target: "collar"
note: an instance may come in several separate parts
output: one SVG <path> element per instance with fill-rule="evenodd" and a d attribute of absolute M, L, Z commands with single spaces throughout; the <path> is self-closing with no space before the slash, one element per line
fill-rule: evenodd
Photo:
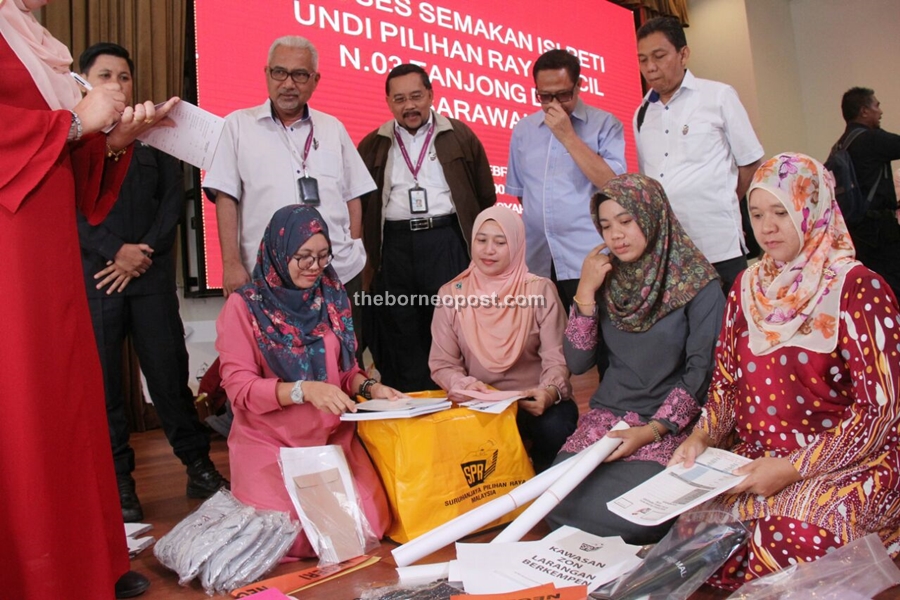
<path fill-rule="evenodd" d="M 686 69 L 684 77 L 678 90 L 674 93 L 670 99 L 670 102 L 676 98 L 681 94 L 683 89 L 695 90 L 699 89 L 699 85 L 697 82 L 697 78 L 691 73 L 689 69 Z M 660 101 L 660 95 L 652 88 L 645 97 L 646 101 L 650 103 L 654 103 Z"/>
<path fill-rule="evenodd" d="M 271 118 L 277 124 L 281 123 L 275 112 L 271 99 L 267 99 L 265 103 L 256 108 L 255 115 L 256 120 L 260 121 Z M 304 107 L 302 117 L 293 123 L 300 121 L 306 121 L 310 119 L 311 114 L 308 102 Z"/>

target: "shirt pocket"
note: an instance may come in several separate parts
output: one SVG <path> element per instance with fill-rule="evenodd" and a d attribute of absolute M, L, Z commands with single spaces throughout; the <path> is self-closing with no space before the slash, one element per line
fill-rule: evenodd
<path fill-rule="evenodd" d="M 721 141 L 721 132 L 710 123 L 697 123 L 693 124 L 687 123 L 675 132 L 678 137 L 682 156 L 684 156 L 686 161 L 696 163 L 705 163 L 709 161 L 710 157 L 717 153 L 712 151 Z"/>
<path fill-rule="evenodd" d="M 310 175 L 314 177 L 328 178 L 338 180 L 342 178 L 343 164 L 341 154 L 330 149 L 320 148 L 312 153 L 310 157 Z"/>

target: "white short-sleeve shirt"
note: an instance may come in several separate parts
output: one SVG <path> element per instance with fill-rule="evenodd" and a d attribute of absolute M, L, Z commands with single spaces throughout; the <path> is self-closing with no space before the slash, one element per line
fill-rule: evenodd
<path fill-rule="evenodd" d="M 328 225 L 334 256 L 334 267 L 342 282 L 347 282 L 362 271 L 366 258 L 362 241 L 350 237 L 350 218 L 346 203 L 374 189 L 375 184 L 342 123 L 331 115 L 309 108 L 307 117 L 286 127 L 273 117 L 271 103 L 267 100 L 263 105 L 236 111 L 226 117 L 226 125 L 212 165 L 203 182 L 203 187 L 225 193 L 238 199 L 239 234 L 242 262 L 251 274 L 255 266 L 260 243 L 266 227 L 275 211 L 289 204 L 300 203 L 298 180 L 302 175 L 302 170 L 292 151 L 303 152 L 312 120 L 314 133 L 307 161 L 308 174 L 317 180 L 321 202 L 317 208 Z"/>
<path fill-rule="evenodd" d="M 763 157 L 764 152 L 735 90 L 726 84 L 697 78 L 687 70 L 681 86 L 665 105 L 652 90 L 645 98 L 647 109 L 639 132 L 637 126 L 637 110 L 633 122 L 641 173 L 658 180 L 662 184 L 676 216 L 694 242 L 710 262 L 714 263 L 738 257 L 745 253 L 739 202 L 737 195 L 738 167 L 751 164 Z"/>

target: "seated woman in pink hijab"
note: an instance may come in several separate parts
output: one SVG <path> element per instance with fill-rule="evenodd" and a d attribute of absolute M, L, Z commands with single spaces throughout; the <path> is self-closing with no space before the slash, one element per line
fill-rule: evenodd
<path fill-rule="evenodd" d="M 500 390 L 522 391 L 527 398 L 518 402 L 518 427 L 538 473 L 551 464 L 561 446 L 577 425 L 578 409 L 570 397 L 569 374 L 562 351 L 565 315 L 554 285 L 550 280 L 528 273 L 525 261 L 525 232 L 521 218 L 508 208 L 496 205 L 480 213 L 474 222 L 471 249 L 472 262 L 468 269 L 440 289 L 439 297 L 478 297 L 477 306 L 456 306 L 443 303 L 435 309 L 432 325 L 433 340 L 429 360 L 432 379 L 445 390 L 489 390 L 488 385 Z M 451 393 L 451 400 L 463 400 L 463 396 Z"/>
<path fill-rule="evenodd" d="M 769 160 L 758 169 L 749 189 L 749 212 L 754 234 L 765 254 L 745 272 L 729 293 L 707 405 L 691 436 L 675 451 L 671 463 L 689 465 L 709 446 L 721 447 L 754 460 L 736 472 L 748 477 L 729 492 L 702 506 L 727 511 L 746 523 L 752 532 L 747 547 L 733 554 L 710 583 L 733 590 L 746 581 L 795 564 L 815 560 L 827 552 L 870 533 L 876 534 L 893 557 L 900 547 L 900 449 L 897 442 L 900 423 L 900 320 L 896 298 L 883 278 L 859 263 L 843 218 L 835 202 L 832 177 L 818 161 L 801 154 L 784 153 Z"/>
<path fill-rule="evenodd" d="M 356 410 L 352 397 L 359 393 L 367 397 L 398 398 L 400 393 L 366 378 L 355 361 L 355 340 L 348 297 L 331 264 L 332 255 L 326 222 L 314 208 L 291 204 L 275 212 L 265 232 L 251 282 L 230 295 L 218 319 L 216 347 L 219 353 L 222 383 L 233 405 L 234 418 L 228 441 L 233 495 L 243 502 L 257 508 L 279 510 L 298 518 L 284 484 L 278 461 L 280 447 L 340 446 L 349 464 L 362 506 L 374 533 L 380 538 L 390 524 L 390 514 L 383 488 L 373 466 L 355 433 L 355 424 L 338 420 L 342 413 Z M 303 531 L 288 555 L 299 557 L 316 556 Z"/>

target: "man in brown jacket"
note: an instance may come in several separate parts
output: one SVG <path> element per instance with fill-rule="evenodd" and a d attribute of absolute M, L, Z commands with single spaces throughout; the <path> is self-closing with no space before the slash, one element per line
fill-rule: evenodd
<path fill-rule="evenodd" d="M 368 257 L 363 286 L 370 292 L 352 300 L 361 304 L 364 312 L 363 336 L 385 385 L 407 391 L 437 388 L 430 378 L 428 359 L 431 343 L 432 300 L 440 287 L 468 267 L 471 230 L 477 213 L 497 202 L 490 167 L 482 144 L 467 125 L 432 111 L 433 89 L 427 73 L 418 65 L 402 64 L 390 71 L 386 83 L 386 102 L 395 117 L 365 137 L 357 147 L 376 184 L 376 190 L 361 197 L 363 213 L 363 240 Z"/>

